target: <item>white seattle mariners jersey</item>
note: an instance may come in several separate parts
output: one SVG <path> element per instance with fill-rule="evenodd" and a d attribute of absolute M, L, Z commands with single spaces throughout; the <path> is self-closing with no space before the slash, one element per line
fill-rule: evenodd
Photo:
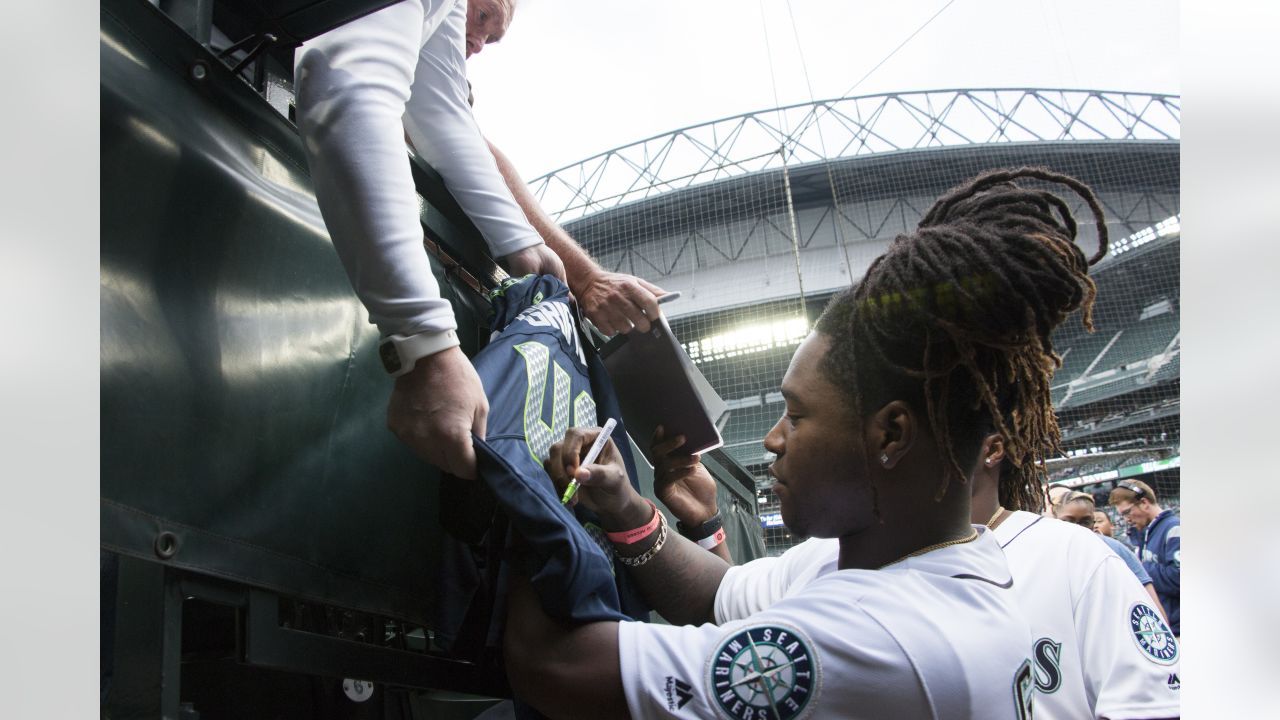
<path fill-rule="evenodd" d="M 1176 640 L 1132 572 L 1094 533 L 1074 525 L 1025 512 L 1014 512 L 992 531 L 1005 553 L 1014 578 L 1014 589 L 1031 624 L 1035 644 L 1032 653 L 1037 691 L 1034 709 L 1038 718 L 1053 720 L 1107 717 L 1111 719 L 1174 717 L 1180 714 L 1179 648 Z"/>
<path fill-rule="evenodd" d="M 736 720 L 796 720 L 804 718 L 945 718 L 1029 718 L 1035 679 L 1027 653 L 1032 637 L 1011 590 L 1012 578 L 992 534 L 984 528 L 973 542 L 946 547 L 878 570 L 835 570 L 834 557 L 807 543 L 779 558 L 762 559 L 733 570 L 718 594 L 734 593 L 736 587 L 761 583 L 784 591 L 767 607 L 748 616 L 724 618 L 723 624 L 679 627 L 627 622 L 619 624 L 620 665 L 627 702 L 633 718 L 684 718 Z M 799 573 L 791 587 L 773 576 L 782 568 L 812 568 L 809 562 L 792 564 L 787 556 L 797 551 L 819 561 L 814 572 Z"/>

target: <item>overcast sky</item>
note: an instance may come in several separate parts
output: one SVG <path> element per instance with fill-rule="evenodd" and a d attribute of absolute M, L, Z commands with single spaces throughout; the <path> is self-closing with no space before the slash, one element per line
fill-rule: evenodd
<path fill-rule="evenodd" d="M 945 5 L 947 0 L 521 0 L 506 39 L 469 60 L 478 120 L 486 135 L 512 158 L 527 180 L 615 147 L 694 124 L 775 106 L 843 96 L 868 72 Z M 947 88 L 1012 87 L 1079 88 L 1180 94 L 1178 59 L 1179 4 L 1169 0 L 956 0 L 850 94 Z"/>

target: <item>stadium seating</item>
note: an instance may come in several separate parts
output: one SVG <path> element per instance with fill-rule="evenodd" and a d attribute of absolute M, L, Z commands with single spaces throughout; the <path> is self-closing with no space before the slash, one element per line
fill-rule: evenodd
<path fill-rule="evenodd" d="M 742 408 L 730 411 L 728 421 L 722 431 L 725 447 L 729 454 L 741 463 L 747 466 L 757 465 L 763 461 L 765 453 L 762 443 L 764 437 L 780 416 L 784 407 L 782 403 L 776 402 L 753 407 Z"/>

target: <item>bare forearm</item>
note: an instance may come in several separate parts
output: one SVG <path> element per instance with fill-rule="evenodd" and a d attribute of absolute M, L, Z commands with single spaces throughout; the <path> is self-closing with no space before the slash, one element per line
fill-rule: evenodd
<path fill-rule="evenodd" d="M 717 545 L 710 551 L 730 566 L 734 564 L 733 560 L 728 547 L 728 542 L 726 541 Z"/>
<path fill-rule="evenodd" d="M 648 604 L 672 624 L 698 624 L 714 621 L 714 601 L 720 582 L 731 564 L 717 553 L 707 551 L 669 528 L 665 545 L 653 558 L 643 565 L 629 570 Z M 601 517 L 606 530 L 619 531 L 642 526 L 652 517 L 653 510 L 639 495 L 635 495 L 627 509 L 610 517 Z M 657 532 L 633 545 L 615 545 L 616 552 L 624 556 L 636 556 L 645 552 L 657 541 Z"/>
<path fill-rule="evenodd" d="M 543 612 L 527 579 L 519 573 L 513 573 L 504 641 L 504 656 L 508 676 L 516 695 L 550 717 L 572 720 L 578 718 L 597 720 L 605 718 L 626 719 L 629 715 L 622 687 L 617 638 L 617 622 L 595 622 L 575 626 L 557 622 Z"/>
<path fill-rule="evenodd" d="M 655 557 L 643 566 L 631 570 L 632 577 L 636 580 L 647 603 L 671 623 L 678 625 L 714 622 L 714 603 L 717 590 L 730 564 L 723 558 L 674 533 L 669 533 L 665 546 Z"/>
<path fill-rule="evenodd" d="M 511 193 L 533 227 L 542 237 L 545 243 L 561 258 L 571 283 L 592 273 L 598 271 L 599 267 L 594 261 L 545 211 L 538 202 L 511 162 L 492 142 L 488 144 L 503 178 Z"/>

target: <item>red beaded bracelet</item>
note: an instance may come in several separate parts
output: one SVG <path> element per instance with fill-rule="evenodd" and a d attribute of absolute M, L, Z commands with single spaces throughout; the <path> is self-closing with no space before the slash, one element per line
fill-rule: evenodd
<path fill-rule="evenodd" d="M 646 498 L 645 501 L 653 508 L 654 514 L 651 520 L 644 526 L 630 530 L 618 532 L 607 532 L 606 535 L 610 541 L 620 544 L 633 544 L 647 537 L 658 529 L 661 518 L 661 514 L 652 501 Z"/>

